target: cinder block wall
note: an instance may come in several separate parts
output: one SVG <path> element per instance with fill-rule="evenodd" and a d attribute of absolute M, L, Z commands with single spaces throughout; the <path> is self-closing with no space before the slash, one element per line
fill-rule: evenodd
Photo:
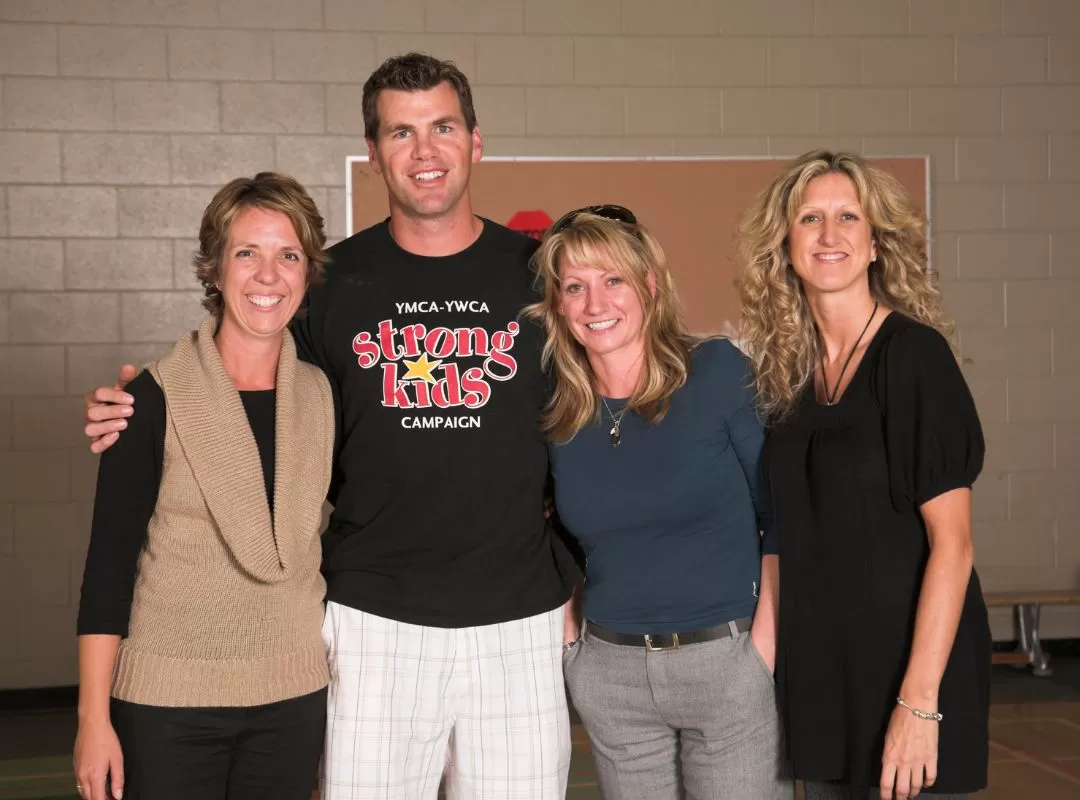
<path fill-rule="evenodd" d="M 988 588 L 1073 585 L 1080 581 L 1080 178 L 1080 4 L 1072 0 L 319 0 L 0 0 L 0 688 L 69 684 L 76 680 L 73 624 L 97 465 L 80 433 L 80 394 L 113 376 L 120 362 L 150 360 L 201 316 L 188 262 L 201 210 L 217 186 L 233 176 L 271 167 L 292 173 L 310 187 L 337 239 L 345 235 L 344 158 L 362 152 L 361 83 L 381 59 L 411 48 L 455 59 L 473 80 L 489 155 L 792 155 L 819 144 L 877 155 L 927 153 L 932 156 L 934 251 L 949 308 L 958 320 L 968 374 L 990 439 L 987 469 L 976 490 L 978 564 Z M 1080 611 L 1046 613 L 1047 635 L 1080 636 Z M 995 617 L 998 636 L 1010 636 L 1006 617 Z"/>

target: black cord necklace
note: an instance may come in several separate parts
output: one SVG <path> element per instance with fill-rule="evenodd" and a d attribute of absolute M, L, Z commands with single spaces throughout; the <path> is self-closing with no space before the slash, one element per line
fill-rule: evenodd
<path fill-rule="evenodd" d="M 836 402 L 836 396 L 839 390 L 844 375 L 854 354 L 858 348 L 877 312 L 879 303 L 875 301 L 872 312 L 863 329 L 844 362 L 839 375 L 831 393 L 828 388 L 825 365 L 825 360 L 824 347 L 821 358 L 822 380 L 822 386 L 824 393 L 825 404 L 832 407 Z"/>

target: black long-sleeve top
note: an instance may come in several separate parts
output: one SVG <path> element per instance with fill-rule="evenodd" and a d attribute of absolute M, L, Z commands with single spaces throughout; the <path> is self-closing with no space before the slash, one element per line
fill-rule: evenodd
<path fill-rule="evenodd" d="M 124 388 L 135 398 L 134 413 L 116 443 L 102 455 L 100 460 L 90 541 L 83 578 L 77 628 L 78 635 L 97 634 L 127 635 L 139 556 L 146 539 L 149 522 L 155 510 L 162 473 L 167 416 L 164 392 L 149 372 L 143 371 Z M 239 392 L 259 452 L 267 497 L 273 514 L 275 458 L 275 390 Z"/>

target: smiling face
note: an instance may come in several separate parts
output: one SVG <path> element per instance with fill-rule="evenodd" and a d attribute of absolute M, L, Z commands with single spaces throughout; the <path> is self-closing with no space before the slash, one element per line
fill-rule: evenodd
<path fill-rule="evenodd" d="M 285 214 L 256 207 L 248 207 L 239 212 L 230 226 L 227 245 L 223 256 L 219 281 L 224 307 L 219 333 L 245 338 L 263 338 L 279 336 L 295 315 L 306 290 L 307 258 L 291 221 Z"/>
<path fill-rule="evenodd" d="M 382 176 L 388 189 L 392 211 L 416 219 L 440 218 L 452 215 L 461 208 L 461 200 L 467 194 L 472 165 L 481 159 L 483 143 L 478 127 L 468 131 L 457 93 L 449 82 L 443 82 L 431 89 L 414 91 L 383 89 L 377 96 L 379 128 L 376 140 L 368 140 L 369 157 L 375 171 Z M 466 203 L 465 213 L 472 214 Z"/>
<path fill-rule="evenodd" d="M 837 172 L 828 172 L 815 178 L 807 184 L 802 201 L 795 213 L 787 238 L 791 264 L 809 293 L 830 293 L 841 292 L 867 282 L 867 270 L 876 253 L 872 229 L 858 196 L 855 184 L 847 175 Z"/>
<path fill-rule="evenodd" d="M 644 311 L 641 299 L 635 287 L 601 258 L 596 264 L 575 264 L 564 258 L 559 262 L 558 310 L 574 338 L 583 346 L 590 357 L 606 357 L 617 355 L 636 358 L 644 351 Z"/>

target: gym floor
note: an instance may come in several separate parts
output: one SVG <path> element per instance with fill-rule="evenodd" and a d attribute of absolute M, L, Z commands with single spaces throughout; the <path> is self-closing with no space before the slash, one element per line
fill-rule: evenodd
<path fill-rule="evenodd" d="M 1028 671 L 1005 666 L 993 667 L 989 790 L 975 796 L 981 800 L 1074 800 L 1080 796 L 1080 658 L 1072 656 L 1053 659 L 1053 676 L 1036 679 Z M 70 754 L 76 725 L 72 708 L 57 708 L 32 711 L 0 711 L 0 800 L 38 800 L 42 798 L 75 798 Z M 574 749 L 567 800 L 584 800 L 598 798 L 587 738 L 581 725 L 573 726 Z"/>

